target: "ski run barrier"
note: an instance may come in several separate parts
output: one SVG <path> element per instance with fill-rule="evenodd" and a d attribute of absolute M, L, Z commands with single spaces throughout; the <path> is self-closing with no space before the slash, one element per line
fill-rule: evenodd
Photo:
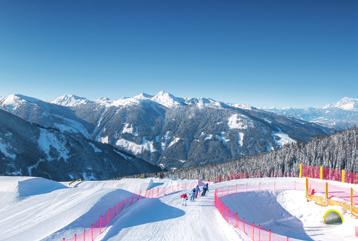
<path fill-rule="evenodd" d="M 178 192 L 184 190 L 191 189 L 199 183 L 195 181 L 187 183 L 180 183 L 168 186 L 169 187 L 155 187 L 151 189 L 145 190 L 138 194 L 134 194 L 123 200 L 117 203 L 117 204 L 110 208 L 98 218 L 98 220 L 87 228 L 84 228 L 82 232 L 78 233 L 74 233 L 71 237 L 67 238 L 63 237 L 60 241 L 94 241 L 102 234 L 106 231 L 106 230 L 120 214 L 122 214 L 124 210 L 128 208 L 134 204 L 138 201 L 145 198 L 159 198 L 172 193 Z"/>
<path fill-rule="evenodd" d="M 227 222 L 244 233 L 250 240 L 257 241 L 289 241 L 298 240 L 275 233 L 260 226 L 247 222 L 223 202 L 222 197 L 232 194 L 243 192 L 270 191 L 298 190 L 305 191 L 307 201 L 313 201 L 317 204 L 323 206 L 327 206 L 331 205 L 336 206 L 341 206 L 345 210 L 358 218 L 358 191 L 355 185 L 342 184 L 338 182 L 328 182 L 323 180 L 306 178 L 305 184 L 301 181 L 299 179 L 285 183 L 278 183 L 274 182 L 270 183 L 252 183 L 240 184 L 216 189 L 214 195 L 215 206 L 219 212 Z M 358 226 L 355 231 L 356 236 L 358 237 Z"/>
<path fill-rule="evenodd" d="M 302 165 L 301 163 L 300 168 L 299 177 L 307 177 L 321 179 L 337 181 L 341 182 L 346 183 L 358 184 L 358 173 L 352 172 L 348 172 L 343 169 L 342 170 L 338 169 L 334 169 L 326 167 L 320 166 L 310 166 Z"/>
<path fill-rule="evenodd" d="M 232 186 L 221 188 L 216 189 L 214 194 L 214 198 L 215 206 L 224 219 L 230 224 L 241 231 L 251 240 L 256 241 L 290 241 L 297 240 L 292 238 L 275 233 L 270 230 L 268 230 L 261 226 L 250 223 L 246 221 L 237 213 L 231 209 L 223 202 L 222 197 L 232 194 L 243 192 L 266 191 L 294 190 L 304 190 L 302 182 L 294 181 L 295 182 L 279 183 L 274 182 L 270 183 L 253 183 L 239 184 Z"/>
<path fill-rule="evenodd" d="M 337 181 L 341 182 L 346 183 L 358 184 L 358 173 L 354 172 L 345 171 L 344 169 L 335 169 L 322 166 L 314 166 L 299 164 L 299 170 L 293 170 L 289 172 L 284 175 L 282 173 L 276 172 L 266 175 L 261 172 L 254 172 L 250 173 L 246 172 L 233 172 L 226 174 L 220 175 L 215 177 L 212 181 L 216 183 L 226 181 L 237 179 L 250 178 L 273 177 L 305 177 L 321 179 Z"/>
<path fill-rule="evenodd" d="M 319 205 L 324 206 L 341 206 L 344 210 L 349 212 L 356 217 L 358 217 L 358 187 L 355 185 L 349 186 L 338 183 L 328 182 L 323 180 L 306 178 L 306 185 L 305 189 L 306 195 L 307 200 L 313 201 Z"/>

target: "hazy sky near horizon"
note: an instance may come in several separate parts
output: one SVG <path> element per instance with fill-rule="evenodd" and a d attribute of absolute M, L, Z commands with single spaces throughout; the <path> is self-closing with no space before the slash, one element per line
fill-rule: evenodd
<path fill-rule="evenodd" d="M 0 96 L 16 93 L 20 93 L 48 100 L 66 93 L 75 94 L 93 99 L 101 97 L 117 98 L 136 95 L 141 92 L 154 94 L 160 90 L 165 90 L 178 96 L 195 97 L 209 97 L 226 102 L 251 104 L 260 107 L 280 107 L 293 106 L 297 107 L 320 106 L 334 102 L 344 96 L 357 97 L 358 83 L 358 0 L 268 0 L 197 1 L 193 0 L 167 1 L 119 1 L 63 0 L 59 1 L 33 0 L 2 0 L 0 4 Z"/>

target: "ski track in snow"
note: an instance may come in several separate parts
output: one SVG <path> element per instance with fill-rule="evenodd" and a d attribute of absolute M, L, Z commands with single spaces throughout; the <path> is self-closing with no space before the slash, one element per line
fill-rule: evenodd
<path fill-rule="evenodd" d="M 206 197 L 200 197 L 192 203 L 188 199 L 187 206 L 183 206 L 179 197 L 181 193 L 175 193 L 164 197 L 159 200 L 142 200 L 128 217 L 123 217 L 118 219 L 107 233 L 102 240 L 107 241 L 127 240 L 134 241 L 196 241 L 200 240 L 211 241 L 230 241 L 245 240 L 232 227 L 227 224 L 214 207 L 213 191 L 210 191 Z"/>

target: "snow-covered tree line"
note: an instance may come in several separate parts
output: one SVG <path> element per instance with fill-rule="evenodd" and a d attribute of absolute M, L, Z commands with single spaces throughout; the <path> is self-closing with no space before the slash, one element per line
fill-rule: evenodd
<path fill-rule="evenodd" d="M 174 178 L 191 178 L 189 179 L 199 178 L 209 180 L 213 180 L 240 172 L 247 173 L 251 176 L 281 176 L 298 175 L 299 169 L 299 163 L 316 166 L 321 165 L 332 168 L 344 169 L 348 171 L 358 172 L 358 168 L 357 164 L 358 154 L 357 148 L 358 144 L 358 128 L 355 128 L 339 132 L 327 137 L 319 138 L 314 139 L 306 144 L 302 143 L 291 144 L 284 147 L 279 150 L 255 156 L 241 158 L 240 160 L 228 162 L 220 164 L 213 164 L 178 170 L 164 175 Z"/>

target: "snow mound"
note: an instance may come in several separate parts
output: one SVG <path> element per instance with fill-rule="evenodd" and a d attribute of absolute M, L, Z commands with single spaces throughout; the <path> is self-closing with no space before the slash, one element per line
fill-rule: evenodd
<path fill-rule="evenodd" d="M 24 197 L 52 192 L 52 191 L 63 188 L 67 188 L 62 184 L 54 181 L 39 177 L 0 177 L 0 193 L 15 193 L 17 197 Z"/>

